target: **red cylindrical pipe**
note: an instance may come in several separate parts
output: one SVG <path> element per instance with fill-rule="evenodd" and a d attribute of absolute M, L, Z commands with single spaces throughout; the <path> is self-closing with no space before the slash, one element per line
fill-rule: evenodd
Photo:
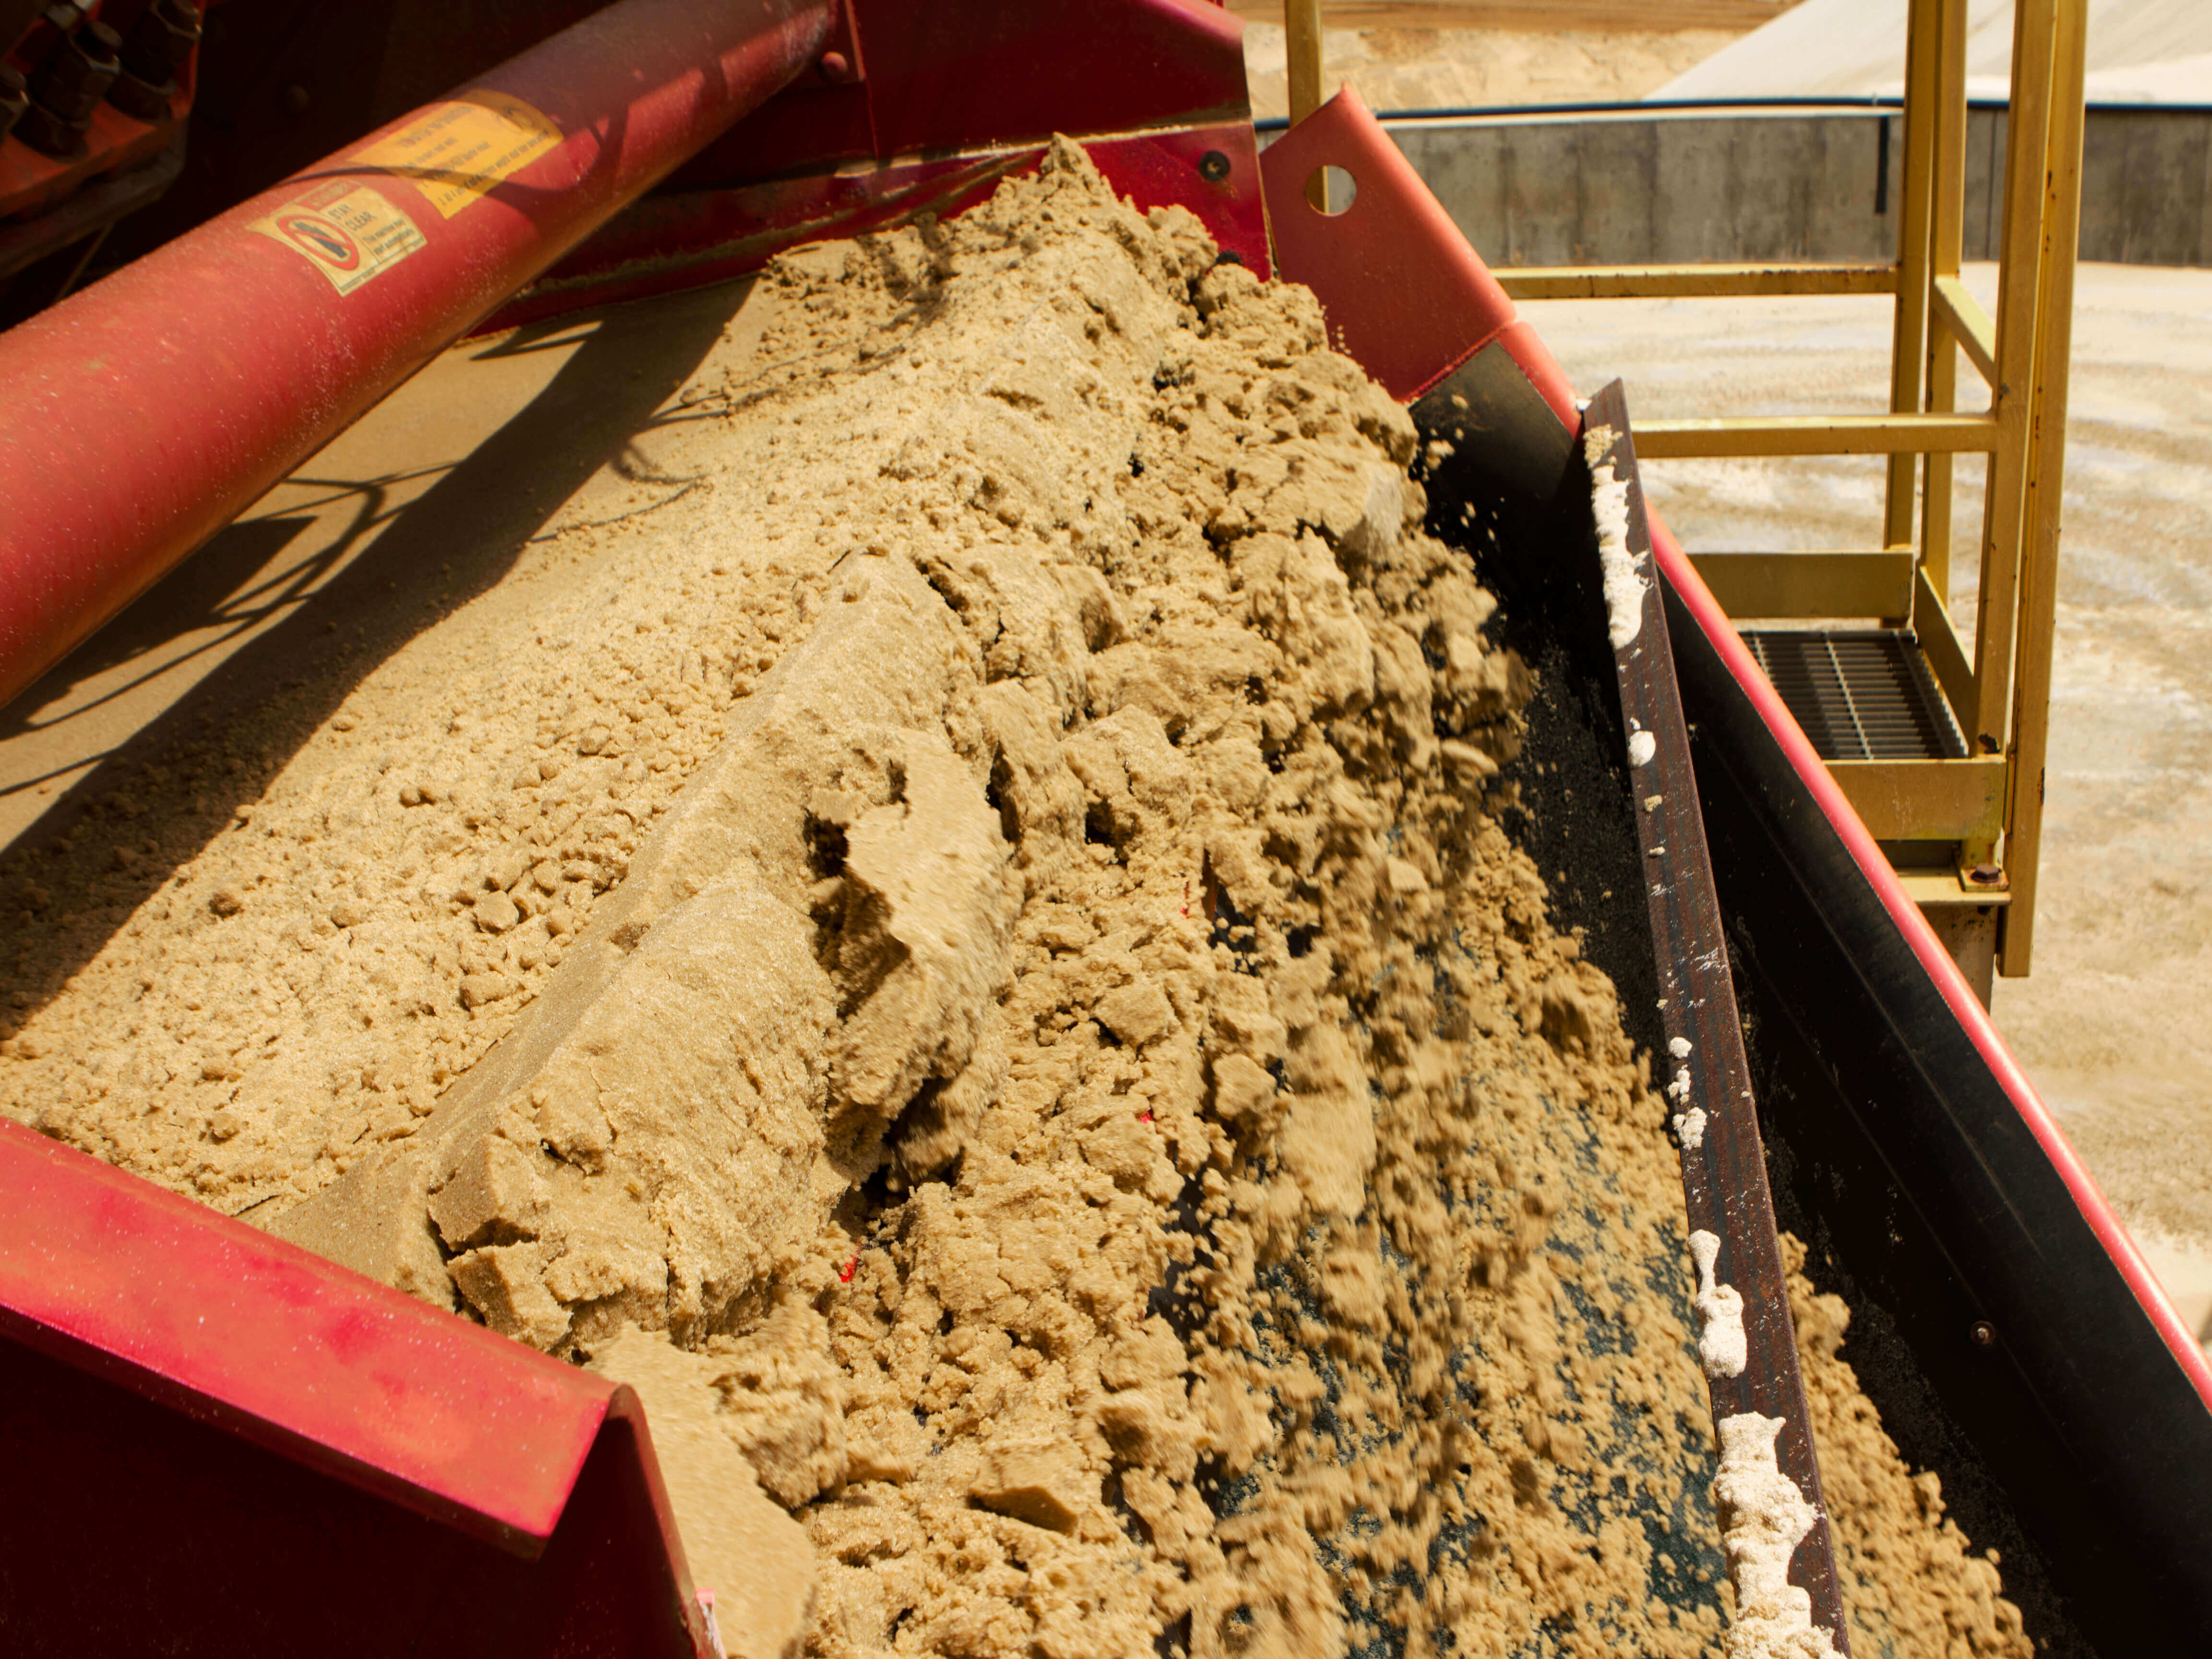
<path fill-rule="evenodd" d="M 4 703 L 313 452 L 531 278 L 815 60 L 831 33 L 830 0 L 623 0 L 0 336 L 0 705 Z"/>

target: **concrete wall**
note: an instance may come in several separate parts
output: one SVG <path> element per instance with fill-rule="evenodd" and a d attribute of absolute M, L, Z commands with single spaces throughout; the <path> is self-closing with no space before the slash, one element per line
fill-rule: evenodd
<path fill-rule="evenodd" d="M 2122 263 L 2212 267 L 2212 111 L 2092 109 L 2084 141 L 2081 258 Z"/>
<path fill-rule="evenodd" d="M 1393 137 L 1484 257 L 1498 266 L 1793 260 L 1856 262 L 1893 259 L 1902 186 L 1903 121 L 1894 112 L 1833 107 L 1432 118 L 1386 122 Z M 2081 258 L 2129 263 L 2212 266 L 2212 110 L 2093 108 L 2086 124 Z M 1970 112 L 1966 150 L 1965 258 L 1993 258 L 2002 231 L 2004 111 L 1980 107 Z"/>

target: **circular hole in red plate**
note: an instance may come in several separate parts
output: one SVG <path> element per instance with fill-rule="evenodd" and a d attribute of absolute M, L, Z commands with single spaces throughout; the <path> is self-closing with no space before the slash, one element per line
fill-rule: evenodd
<path fill-rule="evenodd" d="M 1357 184 L 1352 175 L 1345 169 L 1334 166 L 1325 166 L 1316 169 L 1309 175 L 1304 186 L 1305 198 L 1310 208 L 1328 216 L 1338 216 L 1348 210 L 1356 199 Z"/>

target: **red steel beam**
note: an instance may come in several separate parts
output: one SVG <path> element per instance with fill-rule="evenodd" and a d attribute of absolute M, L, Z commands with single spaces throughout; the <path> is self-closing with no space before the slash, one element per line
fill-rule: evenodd
<path fill-rule="evenodd" d="M 0 1121 L 0 1456 L 10 1484 L 0 1512 L 0 1650 L 11 1658 L 138 1651 L 240 1659 L 331 1651 L 355 1658 L 465 1653 L 473 1658 L 702 1659 L 714 1653 L 634 1391 L 523 1346 L 8 1121 Z M 119 1570 L 113 1547 L 127 1515 L 131 1559 Z M 339 1571 L 374 1591 L 334 1593 Z"/>
<path fill-rule="evenodd" d="M 817 61 L 832 32 L 833 0 L 623 0 L 1 336 L 0 339 L 0 704 L 5 703 L 308 455 L 607 219 Z"/>

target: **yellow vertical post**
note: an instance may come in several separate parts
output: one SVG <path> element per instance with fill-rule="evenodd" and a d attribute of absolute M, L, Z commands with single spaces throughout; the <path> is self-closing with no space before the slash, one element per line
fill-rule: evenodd
<path fill-rule="evenodd" d="M 1285 0 L 1289 108 L 1289 119 L 1293 125 L 1303 120 L 1322 103 L 1322 0 Z"/>
<path fill-rule="evenodd" d="M 1322 102 L 1322 0 L 1285 0 L 1289 120 L 1293 126 L 1316 110 Z M 1328 206 L 1326 179 L 1318 177 L 1308 183 L 1307 196 L 1313 206 L 1325 212 Z"/>
<path fill-rule="evenodd" d="M 1898 228 L 1897 287 L 1893 320 L 1891 407 L 1893 413 L 1917 413 L 1922 410 L 1923 370 L 1929 321 L 1932 246 L 1931 202 L 1937 138 L 1937 77 L 1942 0 L 1910 0 L 1904 111 L 1904 178 Z M 1890 549 L 1911 545 L 1917 457 L 1903 452 L 1889 458 L 1883 544 Z"/>
<path fill-rule="evenodd" d="M 1939 0 L 1938 50 L 1934 96 L 1936 124 L 1931 233 L 1933 276 L 1956 277 L 1962 262 L 1966 135 L 1968 115 L 1965 94 L 1966 0 Z M 1949 607 L 1954 459 L 1949 453 L 1931 453 L 1926 457 L 1920 563 L 1938 603 Z M 1959 357 L 1957 344 L 1947 330 L 1936 329 L 1928 337 L 1927 408 L 1930 412 L 1948 413 L 1955 410 Z"/>
<path fill-rule="evenodd" d="M 2000 291 L 1996 327 L 1997 446 L 1989 464 L 1975 655 L 1975 708 L 1967 741 L 1986 753 L 2002 753 L 2008 738 L 2016 606 L 2026 505 L 2030 412 L 2041 317 L 2039 298 L 2057 0 L 2017 0 L 2007 131 L 2008 148 Z"/>
<path fill-rule="evenodd" d="M 2079 229 L 2087 0 L 2060 0 L 2055 42 L 2045 202 L 2037 380 L 2024 523 L 2026 538 L 2021 586 L 2018 666 L 2013 706 L 2014 747 L 2009 770 L 2005 860 L 2014 898 L 2001 933 L 1998 967 L 2006 976 L 2021 976 L 2030 970 L 2048 745 L 2074 284 Z"/>

